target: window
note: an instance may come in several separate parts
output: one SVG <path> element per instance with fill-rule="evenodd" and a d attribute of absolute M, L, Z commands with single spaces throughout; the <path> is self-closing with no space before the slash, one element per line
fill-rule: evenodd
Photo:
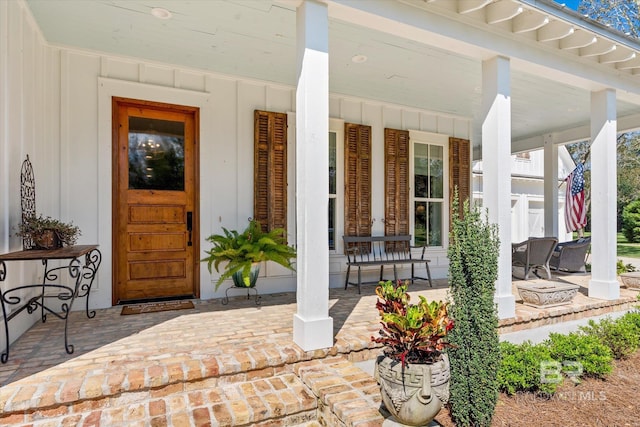
<path fill-rule="evenodd" d="M 445 206 L 445 174 L 446 168 L 444 154 L 445 146 L 441 144 L 415 141 L 412 145 L 413 151 L 413 174 L 413 227 L 414 241 L 416 245 L 437 246 L 443 246 L 443 240 L 445 236 L 444 212 Z"/>

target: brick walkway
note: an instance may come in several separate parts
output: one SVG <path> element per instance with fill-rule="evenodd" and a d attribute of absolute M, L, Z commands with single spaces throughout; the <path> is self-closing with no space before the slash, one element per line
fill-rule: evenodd
<path fill-rule="evenodd" d="M 95 425 L 148 425 L 149 420 L 158 418 L 158 425 L 200 425 L 235 425 L 257 425 L 270 418 L 289 415 L 289 422 L 271 425 L 295 425 L 312 421 L 316 410 L 320 411 L 310 393 L 316 383 L 303 383 L 299 374 L 309 364 L 325 363 L 334 372 L 353 372 L 341 363 L 372 359 L 377 351 L 369 338 L 379 330 L 373 287 L 365 287 L 361 296 L 355 289 L 330 291 L 330 316 L 334 319 L 335 347 L 305 353 L 292 342 L 292 321 L 296 306 L 294 293 L 263 295 L 260 307 L 243 297 L 233 298 L 228 306 L 221 306 L 220 300 L 194 301 L 195 309 L 120 316 L 121 307 L 98 310 L 95 319 L 87 319 L 81 311 L 72 313 L 69 323 L 69 339 L 76 352 L 70 356 L 64 352 L 62 322 L 53 318 L 35 325 L 12 345 L 8 363 L 0 366 L 0 415 L 0 423 L 32 423 L 36 425 L 57 425 L 61 423 Z M 516 318 L 501 321 L 501 330 L 512 331 L 630 308 L 637 293 L 622 289 L 622 299 L 611 302 L 589 299 L 582 292 L 571 305 L 542 310 L 517 305 Z M 352 412 L 364 415 L 377 400 L 370 395 L 372 379 L 364 380 L 357 374 L 352 386 L 334 376 L 327 386 L 335 387 L 356 398 Z M 418 283 L 409 292 L 424 295 L 430 299 L 445 299 L 448 290 L 446 280 L 436 280 L 433 289 Z M 55 424 L 44 424 L 47 419 Z M 342 415 L 349 418 L 346 409 Z"/>

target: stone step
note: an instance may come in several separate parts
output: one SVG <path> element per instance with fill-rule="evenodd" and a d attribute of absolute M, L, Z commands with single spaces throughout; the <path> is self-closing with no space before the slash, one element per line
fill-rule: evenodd
<path fill-rule="evenodd" d="M 0 425 L 31 426 L 35 427 L 68 425 L 124 427 L 139 426 L 220 426 L 318 427 L 323 426 L 348 427 L 367 427 L 380 426 L 384 420 L 379 410 L 381 400 L 378 386 L 371 376 L 343 357 L 338 356 L 286 365 L 278 369 L 266 369 L 251 371 L 243 375 L 234 375 L 208 378 L 204 380 L 180 382 L 158 387 L 101 396 L 68 404 L 58 404 L 0 415 Z"/>
<path fill-rule="evenodd" d="M 178 383 L 160 388 L 137 392 L 132 392 L 43 409 L 28 413 L 18 413 L 0 417 L 0 425 L 30 425 L 35 427 L 71 425 L 124 427 L 137 426 L 262 426 L 290 426 L 299 425 L 316 420 L 317 399 L 294 373 L 283 373 L 272 377 L 212 386 L 213 381 L 208 380 L 191 383 Z"/>
<path fill-rule="evenodd" d="M 297 364 L 293 370 L 313 393 L 318 400 L 318 419 L 323 426 L 342 427 L 371 427 L 382 426 L 385 419 L 382 413 L 388 414 L 381 406 L 382 401 L 378 384 L 370 375 L 351 362 L 342 357 L 334 357 L 330 358 L 319 359 Z"/>

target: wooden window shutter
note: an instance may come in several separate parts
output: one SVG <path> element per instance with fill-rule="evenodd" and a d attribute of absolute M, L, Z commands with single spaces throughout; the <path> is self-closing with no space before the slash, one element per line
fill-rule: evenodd
<path fill-rule="evenodd" d="M 344 234 L 348 236 L 363 236 L 371 234 L 371 127 L 357 124 L 345 123 L 345 192 L 344 196 L 345 210 L 345 225 Z"/>
<path fill-rule="evenodd" d="M 254 219 L 259 221 L 264 231 L 268 231 L 277 228 L 287 228 L 287 114 L 255 110 L 254 115 Z"/>
<path fill-rule="evenodd" d="M 399 130 L 386 128 L 384 136 L 385 152 L 385 235 L 405 235 L 410 234 L 409 227 L 409 132 L 405 130 Z"/>
<path fill-rule="evenodd" d="M 470 183 L 471 166 L 470 149 L 470 141 L 468 140 L 453 137 L 449 139 L 449 161 L 450 167 L 449 182 L 450 197 L 453 201 L 454 189 L 458 187 L 459 202 L 460 202 L 458 215 L 462 216 L 462 209 L 465 201 L 470 199 L 471 194 Z"/>

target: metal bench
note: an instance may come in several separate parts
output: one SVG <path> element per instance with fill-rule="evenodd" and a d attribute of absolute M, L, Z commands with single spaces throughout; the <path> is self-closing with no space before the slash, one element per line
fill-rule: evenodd
<path fill-rule="evenodd" d="M 395 280 L 427 280 L 432 288 L 432 283 L 429 265 L 430 260 L 424 258 L 426 246 L 411 246 L 411 235 L 399 235 L 397 236 L 343 236 L 345 251 L 347 258 L 347 269 L 345 281 L 345 289 L 350 285 L 357 286 L 360 294 L 362 284 L 378 283 L 384 280 L 384 266 L 393 266 Z M 362 281 L 362 267 L 380 266 L 380 272 L 379 281 Z M 398 279 L 397 266 L 411 264 L 411 277 L 404 279 Z M 427 277 L 415 276 L 415 264 L 425 263 Z M 353 282 L 349 280 L 352 267 L 358 267 L 357 282 Z M 421 249 L 420 258 L 413 257 L 411 249 Z"/>

